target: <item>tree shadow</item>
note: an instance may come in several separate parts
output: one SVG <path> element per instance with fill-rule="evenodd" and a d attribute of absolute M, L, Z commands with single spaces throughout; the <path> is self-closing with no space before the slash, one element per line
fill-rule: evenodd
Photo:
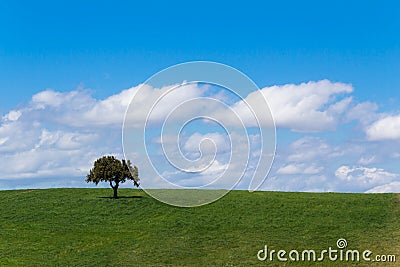
<path fill-rule="evenodd" d="M 143 197 L 144 196 L 119 196 L 115 199 L 132 199 L 139 198 L 139 199 Z M 112 196 L 101 196 L 97 198 L 108 199 L 114 199 L 114 197 Z"/>

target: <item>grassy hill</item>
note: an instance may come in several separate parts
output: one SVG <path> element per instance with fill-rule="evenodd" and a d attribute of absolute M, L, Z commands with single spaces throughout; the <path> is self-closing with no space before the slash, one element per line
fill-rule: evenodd
<path fill-rule="evenodd" d="M 275 260 L 262 262 L 257 259 L 257 252 L 266 245 L 272 249 L 298 250 L 311 249 L 318 251 L 331 247 L 336 248 L 336 242 L 340 237 L 347 240 L 349 249 L 370 250 L 377 254 L 395 254 L 399 264 L 400 258 L 400 197 L 395 194 L 335 194 L 259 192 L 234 191 L 213 204 L 195 208 L 177 208 L 160 203 L 139 190 L 121 189 L 119 193 L 122 198 L 115 200 L 107 197 L 112 195 L 112 189 L 47 189 L 37 190 L 0 191 L 0 266 L 266 266 L 283 265 L 310 266 L 310 262 L 285 263 Z M 346 266 L 350 263 L 326 261 L 315 266 Z M 395 266 L 395 264 L 383 263 L 379 266 Z M 368 266 L 364 261 L 353 265 Z"/>

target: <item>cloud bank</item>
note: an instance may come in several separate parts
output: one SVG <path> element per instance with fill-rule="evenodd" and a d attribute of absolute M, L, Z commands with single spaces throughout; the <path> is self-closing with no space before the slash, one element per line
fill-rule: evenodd
<path fill-rule="evenodd" d="M 268 102 L 275 120 L 278 131 L 283 132 L 287 138 L 278 136 L 278 143 L 276 159 L 270 174 L 261 189 L 268 190 L 301 191 L 374 192 L 399 192 L 400 172 L 398 165 L 398 147 L 400 139 L 400 116 L 378 112 L 378 106 L 372 102 L 356 102 L 353 97 L 354 87 L 349 84 L 323 80 L 297 84 L 276 85 L 262 88 L 261 92 Z M 136 107 L 131 126 L 140 125 L 145 115 L 140 113 L 171 88 L 172 85 L 157 89 L 147 85 L 138 85 L 101 100 L 93 98 L 89 91 L 80 89 L 67 92 L 58 92 L 54 90 L 46 90 L 32 96 L 31 100 L 20 108 L 12 110 L 1 116 L 0 131 L 0 185 L 4 188 L 62 186 L 84 186 L 84 177 L 96 158 L 105 154 L 112 154 L 122 158 L 121 129 L 127 107 L 139 88 L 144 91 L 143 97 L 132 104 Z M 192 84 L 164 98 L 162 108 L 153 114 L 152 118 L 155 127 L 159 126 L 167 111 L 193 97 L 216 96 L 215 92 L 209 91 L 207 86 Z M 216 139 L 223 151 L 229 150 L 224 138 L 218 133 L 208 133 L 194 132 L 187 136 L 184 148 L 194 157 L 198 150 L 199 139 L 204 138 Z M 261 100 L 250 93 L 244 100 L 232 103 L 231 108 L 244 119 L 244 123 L 250 126 L 253 122 L 245 105 L 258 106 Z M 210 179 L 225 166 L 226 162 L 222 156 L 204 175 L 203 179 Z M 215 112 L 216 116 L 230 122 L 228 113 L 217 105 L 207 107 Z M 188 108 L 184 113 L 196 114 L 198 110 Z M 133 161 L 140 166 L 140 154 Z M 247 183 L 243 182 L 238 185 L 244 188 Z M 205 152 L 214 148 L 205 146 Z M 279 138 L 284 138 L 283 142 L 279 142 Z"/>

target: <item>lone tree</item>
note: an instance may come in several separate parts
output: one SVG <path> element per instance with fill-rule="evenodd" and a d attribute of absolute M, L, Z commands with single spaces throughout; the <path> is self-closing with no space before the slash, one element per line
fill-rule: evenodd
<path fill-rule="evenodd" d="M 97 185 L 100 182 L 108 182 L 113 189 L 114 193 L 113 197 L 118 198 L 117 192 L 119 185 L 123 183 L 127 180 L 132 180 L 135 186 L 138 187 L 139 185 L 138 168 L 135 166 L 132 167 L 130 160 L 126 161 L 124 160 L 121 161 L 113 156 L 104 156 L 94 161 L 94 166 L 86 177 L 86 183 L 93 182 Z"/>

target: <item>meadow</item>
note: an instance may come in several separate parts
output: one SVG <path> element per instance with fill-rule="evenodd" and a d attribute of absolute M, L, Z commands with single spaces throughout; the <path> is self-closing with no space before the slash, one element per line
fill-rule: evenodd
<path fill-rule="evenodd" d="M 370 250 L 375 254 L 396 255 L 397 265 L 400 260 L 400 198 L 398 194 L 359 194 L 260 192 L 233 191 L 214 203 L 196 208 L 182 208 L 169 206 L 153 199 L 140 189 L 119 189 L 119 199 L 112 199 L 112 189 L 47 189 L 0 191 L 0 266 L 284 266 L 288 265 L 301 266 L 371 266 L 369 262 L 333 262 L 326 259 L 322 262 L 300 262 L 259 261 L 256 254 L 267 245 L 272 249 L 298 250 L 313 249 L 319 251 L 330 246 L 336 248 L 336 241 L 340 238 L 347 239 L 347 249 Z M 396 263 L 385 262 L 373 266 L 396 266 Z"/>

